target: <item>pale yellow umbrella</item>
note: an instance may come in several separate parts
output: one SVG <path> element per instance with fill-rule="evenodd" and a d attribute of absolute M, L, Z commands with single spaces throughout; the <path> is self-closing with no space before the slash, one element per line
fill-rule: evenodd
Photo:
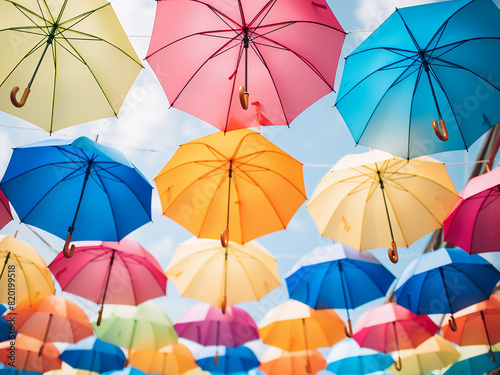
<path fill-rule="evenodd" d="M 276 258 L 254 240 L 242 245 L 230 241 L 227 247 L 222 247 L 220 241 L 216 240 L 192 238 L 180 244 L 177 248 L 165 272 L 167 276 L 182 296 L 191 298 L 208 303 L 225 311 L 225 306 L 245 302 L 258 300 L 280 285 L 280 281 Z"/>
<path fill-rule="evenodd" d="M 87 370 L 79 369 L 74 368 L 64 362 L 63 362 L 61 368 L 56 370 L 52 370 L 42 373 L 45 375 L 98 375 L 98 373 Z"/>
<path fill-rule="evenodd" d="M 395 363 L 388 368 L 396 375 L 416 375 L 425 374 L 434 370 L 442 369 L 455 362 L 460 356 L 459 351 L 455 348 L 451 342 L 438 335 L 435 335 L 424 342 L 414 349 L 401 350 L 400 355 L 402 367 L 400 370 L 395 369 Z"/>
<path fill-rule="evenodd" d="M 149 374 L 166 375 L 175 375 L 184 373 L 190 370 L 194 369 L 198 366 L 190 350 L 184 345 L 180 343 L 176 343 L 163 347 L 156 351 L 136 350 L 131 350 L 128 364 Z"/>
<path fill-rule="evenodd" d="M 361 251 L 385 246 L 391 243 L 389 254 L 390 260 L 397 263 L 398 257 L 396 244 L 406 247 L 426 234 L 441 227 L 445 218 L 458 199 L 458 195 L 444 164 L 432 158 L 425 156 L 409 160 L 382 151 L 374 150 L 364 153 L 347 155 L 340 159 L 318 184 L 307 206 L 322 236 L 333 239 Z"/>

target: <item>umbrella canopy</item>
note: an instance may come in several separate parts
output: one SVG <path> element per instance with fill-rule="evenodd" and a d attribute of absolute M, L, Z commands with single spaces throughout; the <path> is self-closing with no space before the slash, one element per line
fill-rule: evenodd
<path fill-rule="evenodd" d="M 496 251 L 500 250 L 497 240 L 498 236 L 496 223 L 499 218 L 498 211 L 500 208 L 500 191 L 498 186 L 500 185 L 500 168 L 498 167 L 489 172 L 471 179 L 460 193 L 460 199 L 456 204 L 447 217 L 444 222 L 444 239 L 448 242 L 460 247 L 468 252 L 472 254 L 486 252 Z"/>
<path fill-rule="evenodd" d="M 459 347 L 458 350 L 461 355 L 458 360 L 446 369 L 442 371 L 442 375 L 482 375 L 500 366 L 500 351 L 499 353 L 500 346 L 496 345 L 494 348 L 494 362 L 491 361 L 490 355 L 488 352 L 490 347 L 482 345 L 472 346 Z"/>
<path fill-rule="evenodd" d="M 121 370 L 115 371 L 111 371 L 103 373 L 101 374 L 104 375 L 145 375 L 145 373 L 133 367 L 129 366 L 127 366 L 127 367 Z"/>
<path fill-rule="evenodd" d="M 62 290 L 78 295 L 97 303 L 101 303 L 100 317 L 102 315 L 103 305 L 107 303 L 116 304 L 137 305 L 148 300 L 165 295 L 167 279 L 159 263 L 151 254 L 132 238 L 126 237 L 119 242 L 105 242 L 99 241 L 75 243 L 75 252 L 72 258 L 68 259 L 60 252 L 48 267 L 57 280 Z M 113 286 L 111 290 L 107 290 L 109 285 Z"/>
<path fill-rule="evenodd" d="M 190 350 L 184 345 L 180 343 L 176 343 L 163 347 L 156 351 L 134 350 L 131 351 L 129 361 L 130 365 L 135 367 L 149 374 L 164 375 L 171 375 L 184 374 L 185 372 L 198 367 L 198 366 Z"/>
<path fill-rule="evenodd" d="M 11 211 L 9 202 L 3 191 L 0 190 L 0 228 L 2 228 L 13 219 Z"/>
<path fill-rule="evenodd" d="M 404 374 L 408 375 L 421 374 L 425 374 L 435 370 L 441 369 L 456 361 L 460 356 L 460 354 L 454 346 L 448 341 L 438 335 L 435 335 L 424 342 L 414 349 L 409 349 L 401 351 L 402 369 L 397 370 L 394 363 L 389 369 L 395 374 Z"/>
<path fill-rule="evenodd" d="M 336 69 L 345 34 L 325 0 L 318 0 L 313 2 L 273 0 L 238 1 L 230 5 L 225 0 L 181 1 L 162 0 L 157 2 L 156 16 L 148 52 L 146 58 L 158 77 L 172 106 L 192 114 L 225 131 L 261 125 L 288 125 L 294 118 L 315 101 L 333 91 Z"/>
<path fill-rule="evenodd" d="M 43 259 L 31 245 L 14 237 L 6 235 L 0 235 L 0 265 L 3 259 L 2 271 L 0 273 L 0 303 L 7 303 L 12 307 L 21 302 L 25 302 L 31 305 L 43 298 L 55 293 L 54 287 L 51 275 L 46 263 Z M 14 270 L 15 274 L 15 291 L 9 287 L 9 279 Z"/>
<path fill-rule="evenodd" d="M 86 370 L 78 369 L 73 368 L 64 362 L 62 362 L 62 365 L 60 369 L 52 370 L 46 372 L 42 375 L 98 375 L 98 373 Z M 21 375 L 23 374 L 18 374 Z M 141 375 L 143 374 L 138 374 Z"/>
<path fill-rule="evenodd" d="M 397 9 L 391 16 L 347 57 L 337 99 L 336 106 L 347 124 L 356 143 L 388 151 L 405 158 L 409 158 L 432 153 L 469 148 L 479 137 L 500 120 L 500 107 L 496 104 L 500 99 L 500 70 L 494 62 L 499 56 L 497 52 L 500 45 L 500 9 L 490 0 L 457 0 Z"/>
<path fill-rule="evenodd" d="M 123 30 L 110 4 L 104 0 L 91 0 L 83 3 L 76 0 L 67 0 L 55 2 L 46 2 L 43 6 L 36 0 L 3 1 L 0 7 L 2 29 L 0 29 L 0 48 L 5 56 L 0 67 L 0 109 L 37 125 L 51 133 L 68 126 L 106 117 L 116 116 L 131 86 L 142 67 L 141 63 Z M 24 92 L 21 99 L 15 99 L 20 86 Z M 6 99 L 11 96 L 12 104 Z M 23 40 L 13 44 L 13 40 Z"/>
<path fill-rule="evenodd" d="M 419 315 L 428 314 L 450 313 L 450 326 L 455 327 L 453 313 L 475 303 L 487 300 L 500 280 L 500 272 L 485 259 L 477 255 L 471 256 L 461 249 L 452 249 L 442 248 L 431 252 L 423 254 L 410 263 L 398 280 L 395 291 L 398 304 Z"/>
<path fill-rule="evenodd" d="M 220 241 L 194 238 L 181 243 L 177 248 L 165 271 L 166 274 L 182 296 L 193 298 L 224 309 L 226 305 L 233 305 L 239 303 L 258 300 L 280 285 L 280 281 L 276 258 L 254 240 L 242 246 L 229 240 L 228 247 L 222 247 Z"/>
<path fill-rule="evenodd" d="M 285 228 L 289 221 L 306 198 L 302 168 L 302 164 L 269 141 L 257 132 L 246 129 L 226 133 L 220 132 L 182 144 L 155 179 L 164 214 L 177 222 L 199 238 L 219 239 L 223 230 L 229 230 L 229 240 L 242 244 L 260 236 Z"/>
<path fill-rule="evenodd" d="M 398 258 L 396 244 L 406 247 L 426 234 L 441 227 L 446 216 L 457 200 L 458 195 L 443 163 L 428 157 L 423 157 L 407 160 L 379 150 L 364 153 L 347 155 L 340 159 L 318 184 L 308 203 L 307 207 L 322 235 L 340 242 L 359 250 L 378 248 L 388 244 L 392 240 L 389 256 L 393 262 L 397 262 Z"/>
<path fill-rule="evenodd" d="M 286 283 L 290 297 L 306 304 L 315 309 L 342 308 L 347 310 L 349 330 L 345 333 L 351 337 L 352 333 L 351 321 L 349 315 L 349 309 L 353 309 L 380 297 L 385 297 L 388 289 L 395 279 L 394 275 L 383 266 L 374 256 L 367 252 L 361 253 L 349 247 L 339 243 L 335 243 L 327 247 L 318 247 L 301 258 L 293 267 L 286 278 Z M 342 291 L 342 293 L 331 293 L 332 290 Z"/>
<path fill-rule="evenodd" d="M 279 375 L 283 374 L 296 375 L 316 374 L 320 371 L 325 369 L 326 365 L 325 359 L 319 351 L 315 349 L 310 350 L 306 353 L 306 351 L 288 352 L 275 347 L 269 347 L 261 357 L 260 362 L 259 370 L 268 375 Z M 310 364 L 310 368 L 307 368 L 307 358 L 309 358 Z"/>
<path fill-rule="evenodd" d="M 126 360 L 125 354 L 123 352 L 119 347 L 109 343 L 98 340 L 96 336 L 92 336 L 84 339 L 74 344 L 70 344 L 61 354 L 59 358 L 71 366 L 71 367 L 99 373 L 109 371 L 122 369 Z"/>
<path fill-rule="evenodd" d="M 218 348 L 216 353 L 214 353 L 214 347 L 206 347 L 200 352 L 196 361 L 200 368 L 213 374 L 245 373 L 258 367 L 260 363 L 253 351 L 249 348 L 245 346 L 240 346 L 236 347 L 225 347 L 221 353 Z M 214 360 L 215 356 L 218 352 L 218 361 Z"/>
<path fill-rule="evenodd" d="M 73 141 L 51 139 L 21 147 L 15 148 L 0 185 L 12 204 L 22 222 L 38 227 L 66 240 L 66 247 L 72 238 L 76 240 L 95 240 L 118 241 L 133 230 L 151 220 L 151 203 L 152 187 L 147 180 L 123 154 L 117 150 L 97 143 L 85 137 L 80 137 Z"/>
<path fill-rule="evenodd" d="M 2 364 L 0 364 L 0 374 L 3 375 L 39 375 L 42 373 L 29 371 L 24 370 L 20 370 L 9 366 L 5 366 Z M 52 370 L 48 372 L 46 373 L 49 373 L 56 370 Z"/>
<path fill-rule="evenodd" d="M 345 339 L 334 345 L 330 351 L 326 359 L 328 364 L 327 369 L 335 374 L 339 375 L 368 374 L 385 370 L 395 361 L 390 354 L 384 354 L 375 350 L 367 348 L 361 348 L 354 339 Z"/>

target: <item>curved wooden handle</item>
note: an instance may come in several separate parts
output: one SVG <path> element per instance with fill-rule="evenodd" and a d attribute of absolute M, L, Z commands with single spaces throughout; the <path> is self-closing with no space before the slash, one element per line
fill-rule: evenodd
<path fill-rule="evenodd" d="M 438 121 L 434 120 L 432 120 L 432 126 L 435 133 L 438 138 L 442 141 L 446 141 L 450 138 L 449 137 L 445 123 L 444 119 L 440 119 L 439 122 L 439 127 L 438 125 Z"/>
<path fill-rule="evenodd" d="M 388 249 L 388 256 L 392 263 L 397 263 L 399 259 L 396 243 L 393 241 L 392 240 L 391 246 L 392 247 Z"/>
<path fill-rule="evenodd" d="M 229 229 L 227 228 L 222 231 L 221 230 L 220 239 L 222 247 L 226 248 L 228 247 L 229 237 Z"/>
<path fill-rule="evenodd" d="M 219 358 L 218 352 L 216 352 L 214 358 L 214 362 L 217 367 L 219 362 L 219 360 L 218 362 Z"/>
<path fill-rule="evenodd" d="M 75 249 L 75 245 L 73 244 L 71 245 L 70 250 L 71 251 L 68 251 L 69 245 L 70 244 L 72 235 L 70 234 L 68 234 L 67 238 L 62 251 L 63 251 L 63 253 L 66 258 L 70 258 L 73 256 Z"/>
<path fill-rule="evenodd" d="M 492 362 L 495 362 L 495 358 L 494 353 L 491 347 L 489 348 L 490 358 Z"/>
<path fill-rule="evenodd" d="M 124 360 L 124 367 L 127 367 L 129 364 L 129 358 L 126 358 L 125 362 Z"/>
<path fill-rule="evenodd" d="M 401 371 L 402 369 L 402 361 L 400 357 L 398 357 L 398 360 L 394 362 L 394 367 L 397 371 Z"/>
<path fill-rule="evenodd" d="M 41 357 L 44 349 L 45 342 L 43 342 L 40 348 L 38 353 L 38 357 Z"/>
<path fill-rule="evenodd" d="M 25 88 L 24 92 L 20 101 L 17 101 L 17 100 L 16 96 L 20 88 L 16 85 L 12 90 L 10 96 L 11 101 L 14 106 L 19 108 L 24 106 L 30 92 L 30 88 Z"/>
<path fill-rule="evenodd" d="M 98 315 L 97 323 L 96 321 L 97 326 L 100 326 L 102 320 L 103 308 L 104 307 L 102 304 Z"/>
<path fill-rule="evenodd" d="M 346 327 L 344 327 L 344 331 L 346 335 L 348 338 L 352 338 L 353 336 L 353 332 L 352 327 L 351 320 L 352 319 L 348 318 L 348 328 Z"/>
<path fill-rule="evenodd" d="M 249 94 L 245 91 L 245 87 L 244 86 L 240 86 L 239 89 L 239 97 L 240 103 L 243 109 L 246 110 L 248 109 L 249 98 Z"/>
<path fill-rule="evenodd" d="M 457 331 L 457 325 L 455 319 L 453 315 L 451 315 L 448 322 L 449 322 L 449 326 L 452 331 L 455 332 Z"/>
<path fill-rule="evenodd" d="M 222 300 L 221 306 L 221 310 L 224 315 L 226 311 L 227 302 L 227 298 L 225 295 Z"/>
<path fill-rule="evenodd" d="M 307 357 L 306 367 L 305 368 L 307 373 L 310 374 L 312 373 L 312 369 L 309 357 Z"/>

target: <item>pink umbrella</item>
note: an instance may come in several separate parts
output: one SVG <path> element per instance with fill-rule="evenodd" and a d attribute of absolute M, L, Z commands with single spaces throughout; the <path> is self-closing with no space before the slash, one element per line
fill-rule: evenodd
<path fill-rule="evenodd" d="M 500 218 L 500 166 L 485 174 L 475 177 L 469 181 L 460 194 L 460 199 L 453 208 L 444 222 L 444 239 L 449 242 L 463 249 L 472 254 L 484 252 L 500 251 L 500 243 L 498 240 L 498 222 Z"/>
<path fill-rule="evenodd" d="M 143 302 L 166 294 L 166 287 L 167 279 L 160 265 L 152 255 L 134 240 L 129 237 L 125 237 L 119 242 L 103 242 L 99 241 L 75 242 L 76 248 L 72 258 L 68 259 L 61 252 L 48 266 L 63 290 L 83 297 L 101 305 L 97 324 L 100 324 L 104 303 L 114 304 L 137 305 Z"/>
<path fill-rule="evenodd" d="M 3 228 L 6 224 L 12 220 L 13 220 L 12 214 L 10 208 L 9 201 L 1 189 L 0 191 L 0 228 Z"/>
<path fill-rule="evenodd" d="M 253 0 L 249 1 L 205 0 L 158 0 L 154 26 L 146 59 L 155 72 L 172 106 L 192 114 L 225 131 L 263 125 L 287 125 L 299 114 L 315 101 L 333 91 L 334 79 L 345 33 L 325 0 L 306 1 L 300 0 Z"/>

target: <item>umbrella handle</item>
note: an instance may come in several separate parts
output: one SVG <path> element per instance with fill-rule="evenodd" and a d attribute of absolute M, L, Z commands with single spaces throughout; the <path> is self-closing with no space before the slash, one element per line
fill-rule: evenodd
<path fill-rule="evenodd" d="M 438 121 L 434 120 L 432 120 L 432 126 L 435 133 L 438 138 L 442 141 L 446 141 L 450 138 L 449 137 L 445 123 L 444 119 L 440 119 L 439 122 L 439 127 L 438 125 Z"/>
<path fill-rule="evenodd" d="M 388 249 L 388 256 L 392 263 L 397 263 L 399 259 L 397 248 L 395 241 L 392 241 L 391 246 L 392 247 Z"/>
<path fill-rule="evenodd" d="M 394 362 L 394 367 L 397 371 L 401 371 L 402 369 L 402 362 L 401 357 L 398 356 L 398 360 Z"/>
<path fill-rule="evenodd" d="M 69 248 L 69 243 L 70 245 L 72 235 L 70 234 L 68 234 L 67 238 L 62 251 L 63 251 L 63 253 L 66 258 L 70 258 L 73 256 L 75 249 L 75 245 L 73 244 Z M 70 248 L 70 250 L 68 253 L 68 249 Z"/>
<path fill-rule="evenodd" d="M 102 304 L 98 315 L 97 322 L 96 321 L 97 326 L 100 326 L 102 320 L 103 308 L 104 307 Z"/>
<path fill-rule="evenodd" d="M 495 362 L 495 358 L 494 353 L 491 347 L 489 349 L 490 358 L 492 362 Z"/>
<path fill-rule="evenodd" d="M 352 319 L 348 318 L 348 327 L 350 328 L 344 327 L 344 331 L 347 337 L 352 338 L 353 336 L 353 332 L 352 327 L 351 320 Z"/>
<path fill-rule="evenodd" d="M 227 228 L 222 231 L 221 231 L 220 235 L 220 239 L 222 247 L 226 248 L 228 247 L 229 237 L 229 229 Z"/>
<path fill-rule="evenodd" d="M 245 90 L 245 88 L 244 86 L 240 86 L 239 89 L 239 97 L 240 103 L 243 109 L 246 110 L 248 109 L 249 95 Z"/>
<path fill-rule="evenodd" d="M 221 310 L 224 315 L 226 311 L 227 302 L 227 298 L 228 297 L 224 296 L 221 303 Z"/>
<path fill-rule="evenodd" d="M 20 88 L 16 85 L 12 90 L 10 96 L 11 101 L 14 106 L 19 108 L 24 106 L 30 92 L 30 88 L 25 88 L 24 92 L 20 101 L 17 101 L 17 100 L 16 96 Z"/>
<path fill-rule="evenodd" d="M 217 360 L 219 359 L 218 352 L 216 352 L 214 358 L 214 362 L 215 366 L 218 366 L 219 361 Z"/>
<path fill-rule="evenodd" d="M 455 319 L 453 315 L 451 315 L 448 322 L 449 322 L 449 326 L 452 331 L 455 332 L 457 331 L 457 325 Z"/>

